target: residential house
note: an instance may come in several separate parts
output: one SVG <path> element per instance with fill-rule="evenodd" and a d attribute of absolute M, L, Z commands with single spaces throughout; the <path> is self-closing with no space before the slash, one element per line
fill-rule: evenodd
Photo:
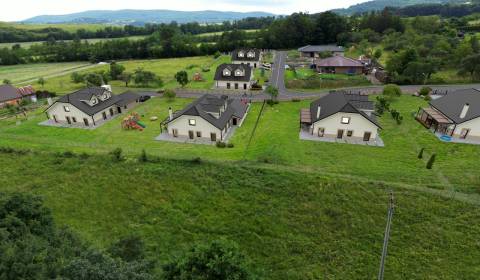
<path fill-rule="evenodd" d="M 356 74 L 360 74 L 364 73 L 365 67 L 364 63 L 362 61 L 342 56 L 335 56 L 322 59 L 315 59 L 314 63 L 316 68 L 319 73 L 345 74 L 355 75 Z"/>
<path fill-rule="evenodd" d="M 4 107 L 8 105 L 18 105 L 22 99 L 23 98 L 16 88 L 11 85 L 4 84 L 6 85 L 0 85 L 0 108 Z"/>
<path fill-rule="evenodd" d="M 217 67 L 214 79 L 215 81 L 215 87 L 218 88 L 227 89 L 246 90 L 250 89 L 253 82 L 253 72 L 252 67 L 245 64 L 223 64 Z"/>
<path fill-rule="evenodd" d="M 430 129 L 442 139 L 452 140 L 455 142 L 468 142 L 480 144 L 480 90 L 474 89 L 464 89 L 449 93 L 442 97 L 432 100 L 427 108 L 420 108 L 417 114 L 416 119 L 426 127 Z"/>
<path fill-rule="evenodd" d="M 301 132 L 305 137 L 301 139 L 334 142 L 358 143 L 367 142 L 371 144 L 383 145 L 378 136 L 378 132 L 381 128 L 374 115 L 374 103 L 368 100 L 368 96 L 355 93 L 339 92 L 333 92 L 312 102 L 310 108 L 301 110 L 300 120 Z"/>
<path fill-rule="evenodd" d="M 262 54 L 261 50 L 257 49 L 237 49 L 232 52 L 232 63 L 235 64 L 245 64 L 254 68 L 258 68 L 261 64 Z"/>
<path fill-rule="evenodd" d="M 321 57 L 320 53 L 330 53 L 334 56 L 344 56 L 344 52 L 345 52 L 343 47 L 334 45 L 308 45 L 303 47 L 298 49 L 298 50 L 301 54 L 302 57 L 314 58 L 318 58 Z"/>
<path fill-rule="evenodd" d="M 188 105 L 183 109 L 174 113 L 170 107 L 169 112 L 169 116 L 162 124 L 162 128 L 169 137 L 193 140 L 202 140 L 205 142 L 228 141 L 228 137 L 231 136 L 232 128 L 241 126 L 247 113 L 250 104 L 244 100 L 227 98 L 227 96 L 219 96 L 206 94 L 196 100 Z"/>
<path fill-rule="evenodd" d="M 59 124 L 78 127 L 92 127 L 97 126 L 102 123 L 125 111 L 130 109 L 138 103 L 140 98 L 138 94 L 131 92 L 127 92 L 119 95 L 115 95 L 106 88 L 98 87 L 89 87 L 63 96 L 46 109 L 46 114 L 49 120 L 53 124 Z"/>

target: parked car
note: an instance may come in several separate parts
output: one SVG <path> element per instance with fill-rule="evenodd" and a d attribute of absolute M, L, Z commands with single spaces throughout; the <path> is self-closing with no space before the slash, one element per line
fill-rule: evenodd
<path fill-rule="evenodd" d="M 150 99 L 151 97 L 152 96 L 144 95 L 140 97 L 139 100 L 140 102 L 144 102 Z"/>

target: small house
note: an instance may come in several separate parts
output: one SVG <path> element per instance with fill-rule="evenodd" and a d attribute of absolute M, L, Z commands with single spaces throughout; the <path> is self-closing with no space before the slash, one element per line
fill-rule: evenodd
<path fill-rule="evenodd" d="M 221 64 L 217 69 L 215 75 L 215 88 L 226 89 L 246 90 L 250 89 L 253 82 L 253 71 L 252 67 L 245 64 Z"/>
<path fill-rule="evenodd" d="M 235 64 L 245 64 L 254 68 L 258 68 L 261 64 L 262 54 L 261 50 L 257 49 L 237 49 L 232 52 L 232 63 Z"/>
<path fill-rule="evenodd" d="M 315 59 L 314 64 L 316 68 L 319 73 L 342 74 L 356 75 L 364 73 L 365 65 L 362 61 L 342 56 L 335 56 L 322 59 Z"/>

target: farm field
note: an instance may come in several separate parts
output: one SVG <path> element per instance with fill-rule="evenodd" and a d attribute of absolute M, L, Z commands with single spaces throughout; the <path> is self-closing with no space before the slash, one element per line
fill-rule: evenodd
<path fill-rule="evenodd" d="M 304 68 L 298 68 L 294 70 L 296 71 L 290 70 L 285 71 L 285 83 L 287 88 L 290 89 L 304 91 L 315 91 L 327 89 L 332 89 L 339 88 L 371 85 L 364 75 L 331 74 L 318 74 L 315 70 Z"/>
<path fill-rule="evenodd" d="M 195 35 L 197 37 L 202 37 L 215 36 L 219 36 L 223 34 L 225 32 L 221 31 L 219 32 L 215 32 L 203 33 Z M 259 31 L 258 29 L 249 29 L 245 30 L 240 30 L 247 33 L 251 33 Z"/>
<path fill-rule="evenodd" d="M 48 127 L 42 127 L 37 124 L 46 118 L 42 109 L 18 126 L 15 119 L 0 121 L 0 146 L 7 146 L 57 151 L 70 150 L 77 152 L 99 152 L 106 153 L 117 147 L 121 147 L 129 154 L 138 154 L 143 149 L 154 155 L 170 158 L 187 159 L 198 157 L 216 162 L 246 160 L 250 162 L 281 168 L 317 172 L 342 178 L 347 177 L 357 180 L 370 180 L 387 184 L 406 184 L 432 190 L 455 191 L 468 194 L 475 199 L 480 199 L 479 146 L 447 143 L 441 142 L 414 120 L 412 114 L 417 111 L 419 106 L 426 106 L 425 102 L 410 96 L 403 96 L 391 106 L 404 116 L 404 122 L 399 126 L 387 115 L 382 116 L 380 120 L 382 127 L 381 136 L 386 148 L 304 141 L 299 140 L 298 115 L 299 110 L 308 106 L 309 102 L 285 102 L 273 107 L 267 107 L 262 116 L 250 147 L 246 151 L 246 146 L 257 118 L 261 105 L 254 104 L 243 126 L 237 130 L 231 142 L 236 146 L 232 149 L 219 149 L 213 146 L 193 145 L 153 141 L 160 132 L 159 123 L 147 121 L 147 129 L 142 132 L 134 131 L 123 131 L 120 127 L 121 118 L 116 119 L 95 130 L 67 129 Z M 135 109 L 146 120 L 155 115 L 162 121 L 168 114 L 168 107 L 172 107 L 174 111 L 182 108 L 191 100 L 179 99 L 170 102 L 162 98 L 155 98 Z M 434 152 L 438 156 L 432 171 L 425 168 L 426 160 Z M 416 158 L 420 148 L 426 148 L 424 161 Z"/>
<path fill-rule="evenodd" d="M 82 68 L 91 66 L 91 64 L 87 62 L 68 62 L 66 63 L 50 63 L 32 64 L 28 64 L 8 66 L 0 66 L 0 80 L 8 79 L 14 84 L 22 83 L 23 81 L 36 80 L 41 77 L 47 78 L 47 76 L 62 75 L 66 71 L 74 71 L 78 70 Z"/>
<path fill-rule="evenodd" d="M 43 196 L 47 207 L 51 208 L 57 225 L 69 227 L 97 248 L 106 249 L 115 240 L 125 236 L 138 235 L 145 241 L 147 254 L 154 261 L 157 268 L 166 263 L 173 254 L 186 250 L 195 243 L 210 240 L 226 239 L 238 243 L 261 279 L 373 279 L 376 275 L 381 251 L 389 191 L 394 191 L 396 207 L 385 274 L 387 279 L 427 279 L 432 275 L 441 275 L 446 279 L 453 279 L 459 275 L 472 280 L 480 273 L 478 264 L 479 254 L 478 234 L 480 221 L 479 207 L 433 195 L 371 182 L 357 182 L 347 179 L 334 178 L 318 173 L 266 169 L 237 163 L 199 163 L 177 160 L 157 160 L 151 163 L 140 163 L 131 157 L 122 162 L 113 162 L 109 155 L 77 156 L 39 152 L 23 154 L 0 153 L 2 172 L 0 183 L 3 192 L 24 192 Z"/>
<path fill-rule="evenodd" d="M 95 31 L 102 28 L 104 28 L 108 25 L 100 24 L 80 24 L 76 23 L 68 24 L 28 24 L 24 23 L 4 22 L 0 22 L 0 27 L 10 27 L 20 29 L 31 30 L 35 30 L 49 28 L 59 28 L 69 32 L 75 32 L 80 29 L 84 29 L 90 31 Z"/>
<path fill-rule="evenodd" d="M 124 65 L 126 69 L 125 71 L 133 73 L 138 67 L 153 72 L 161 77 L 164 83 L 164 88 L 177 88 L 179 85 L 174 78 L 175 73 L 181 70 L 187 71 L 190 81 L 194 74 L 198 72 L 202 75 L 204 81 L 192 81 L 185 87 L 197 89 L 208 89 L 214 86 L 213 78 L 217 66 L 222 63 L 226 63 L 230 61 L 230 56 L 222 56 L 216 59 L 211 56 L 147 60 L 137 60 L 119 61 L 118 63 Z M 22 77 L 22 80 L 29 79 L 33 79 L 32 85 L 37 88 L 42 88 L 36 81 L 39 77 L 44 77 L 46 81 L 44 89 L 61 94 L 66 94 L 84 87 L 86 85 L 72 83 L 70 75 L 77 70 L 68 71 L 66 74 L 61 74 L 69 67 L 88 65 L 88 69 L 83 69 L 79 68 L 77 72 L 82 73 L 94 72 L 102 70 L 108 71 L 108 65 L 93 65 L 86 63 L 79 63 L 65 64 L 62 63 L 58 64 L 33 64 L 14 66 L 0 66 L 0 79 L 11 77 L 12 82 L 16 83 L 15 77 Z M 155 91 L 159 88 L 136 88 L 132 82 L 128 89 L 122 81 L 110 81 L 114 91 L 118 93 L 130 90 Z M 50 73 L 59 73 L 51 78 L 47 77 Z M 202 68 L 209 68 L 210 72 L 202 72 Z M 18 76 L 19 71 L 25 73 Z"/>
<path fill-rule="evenodd" d="M 90 43 L 96 43 L 101 41 L 122 40 L 126 39 L 131 40 L 140 40 L 145 38 L 147 36 L 128 36 L 130 37 L 114 38 L 103 38 L 87 39 L 83 39 L 82 42 L 84 41 L 88 41 Z M 27 42 L 7 43 L 0 43 L 0 48 L 10 48 L 15 45 L 19 45 L 24 48 L 28 48 L 33 45 L 37 44 L 41 44 L 45 42 L 43 41 L 37 41 L 35 42 Z M 69 42 L 71 40 L 64 40 L 65 42 Z"/>

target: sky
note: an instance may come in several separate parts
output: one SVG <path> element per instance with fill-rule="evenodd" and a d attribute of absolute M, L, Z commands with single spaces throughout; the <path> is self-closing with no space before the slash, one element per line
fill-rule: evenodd
<path fill-rule="evenodd" d="M 0 14 L 0 21 L 18 21 L 39 15 L 53 15 L 66 14 L 90 10 L 108 10 L 131 9 L 165 9 L 187 11 L 209 10 L 232 11 L 263 11 L 278 14 L 290 14 L 294 12 L 308 12 L 312 13 L 324 11 L 336 8 L 341 8 L 367 1 L 365 0 L 261 0 L 158 0 L 59 0 L 1 0 L 9 2 L 3 4 Z"/>

